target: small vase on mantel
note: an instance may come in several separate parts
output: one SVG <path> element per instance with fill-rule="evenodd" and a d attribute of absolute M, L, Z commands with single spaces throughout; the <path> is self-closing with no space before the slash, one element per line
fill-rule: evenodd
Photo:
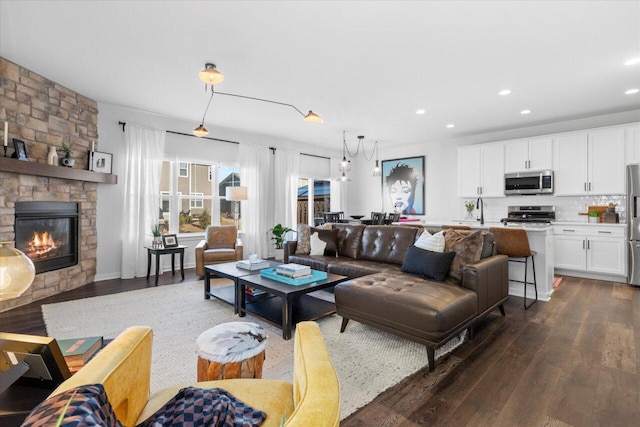
<path fill-rule="evenodd" d="M 47 158 L 47 164 L 50 165 L 58 165 L 58 156 L 57 151 L 55 146 L 50 146 L 49 152 Z"/>

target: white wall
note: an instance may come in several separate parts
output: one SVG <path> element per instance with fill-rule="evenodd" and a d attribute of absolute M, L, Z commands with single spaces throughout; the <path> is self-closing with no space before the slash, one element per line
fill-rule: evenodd
<path fill-rule="evenodd" d="M 123 168 L 124 152 L 124 134 L 118 122 L 132 122 L 156 128 L 191 134 L 195 121 L 190 122 L 180 119 L 158 115 L 111 104 L 99 103 L 97 150 L 113 154 L 113 173 L 118 175 L 118 185 L 99 184 L 97 206 L 97 232 L 98 236 L 96 281 L 100 281 L 120 277 L 121 230 L 121 219 L 123 215 L 124 183 Z M 171 158 L 179 155 L 181 159 L 220 161 L 232 164 L 238 162 L 238 145 L 234 144 L 167 133 L 165 145 L 165 155 Z M 292 141 L 278 139 L 271 136 L 263 135 L 231 129 L 217 127 L 207 124 L 210 137 L 226 140 L 266 145 L 272 147 L 281 147 L 294 148 L 304 153 L 326 156 L 337 156 L 340 150 L 329 150 Z M 180 243 L 190 246 L 185 251 L 185 268 L 195 267 L 194 248 L 203 235 L 179 236 Z M 163 270 L 170 268 L 170 257 L 161 257 Z M 272 159 L 265 159 L 273 165 Z"/>
<path fill-rule="evenodd" d="M 427 135 L 423 144 L 403 145 L 399 142 L 380 142 L 379 147 L 379 159 L 384 160 L 425 155 L 426 184 L 425 216 L 419 217 L 429 220 L 459 219 L 465 216 L 464 201 L 457 197 L 457 154 L 456 147 L 460 146 L 543 135 L 640 121 L 640 110 L 623 113 L 606 115 L 586 119 L 574 120 L 539 126 L 467 136 L 463 138 L 440 141 L 428 141 Z M 345 215 L 369 215 L 371 211 L 380 211 L 382 207 L 382 195 L 381 178 L 372 176 L 374 161 L 368 162 L 361 155 L 352 161 L 351 181 L 347 184 L 350 191 Z M 488 199 L 484 199 L 485 215 L 486 220 L 498 220 L 507 216 L 507 205 L 530 204 L 537 205 L 548 204 L 558 206 L 558 216 L 565 220 L 575 217 L 577 221 L 584 219 L 577 216 L 577 211 L 585 211 L 587 205 L 603 204 L 609 201 L 619 202 L 620 198 L 576 197 L 550 197 L 531 196 Z"/>

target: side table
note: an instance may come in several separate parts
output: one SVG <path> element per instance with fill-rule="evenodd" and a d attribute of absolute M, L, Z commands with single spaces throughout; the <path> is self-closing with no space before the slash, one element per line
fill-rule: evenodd
<path fill-rule="evenodd" d="M 183 245 L 178 245 L 180 246 L 166 248 L 164 247 L 156 248 L 149 246 L 145 246 L 148 252 L 148 264 L 146 280 L 148 281 L 149 279 L 151 267 L 151 259 L 152 255 L 155 255 L 155 284 L 157 287 L 158 281 L 160 259 L 160 255 L 171 254 L 172 275 L 175 275 L 175 254 L 180 253 L 180 270 L 182 279 L 184 280 L 184 251 L 187 246 Z"/>

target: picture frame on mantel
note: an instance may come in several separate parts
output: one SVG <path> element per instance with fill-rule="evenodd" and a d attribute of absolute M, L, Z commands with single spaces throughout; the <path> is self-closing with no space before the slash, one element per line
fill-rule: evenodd
<path fill-rule="evenodd" d="M 15 151 L 12 157 L 16 158 L 19 160 L 28 161 L 26 146 L 24 141 L 13 138 L 14 149 Z"/>
<path fill-rule="evenodd" d="M 88 167 L 90 171 L 112 174 L 112 154 L 96 151 L 89 151 L 89 156 Z"/>

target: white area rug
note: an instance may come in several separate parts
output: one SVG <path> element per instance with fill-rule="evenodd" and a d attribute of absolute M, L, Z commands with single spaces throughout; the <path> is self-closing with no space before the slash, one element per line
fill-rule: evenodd
<path fill-rule="evenodd" d="M 152 288 L 41 306 L 49 337 L 61 339 L 101 335 L 107 338 L 114 338 L 127 327 L 139 325 L 150 326 L 154 330 L 151 392 L 170 386 L 196 382 L 197 357 L 195 353 L 195 342 L 199 334 L 216 324 L 243 320 L 234 314 L 231 306 L 215 299 L 205 300 L 203 296 L 203 281 L 199 281 Z M 426 347 L 351 320 L 343 334 L 339 333 L 341 317 L 334 315 L 318 321 L 340 380 L 342 403 L 341 415 L 343 419 L 407 376 L 428 365 Z M 252 316 L 246 316 L 246 321 L 259 323 L 267 330 L 268 336 L 263 378 L 292 381 L 293 357 L 293 340 L 283 341 L 281 330 Z M 451 351 L 463 342 L 459 337 L 436 351 L 436 358 Z M 229 281 L 220 279 L 212 281 L 212 285 L 229 285 Z"/>

